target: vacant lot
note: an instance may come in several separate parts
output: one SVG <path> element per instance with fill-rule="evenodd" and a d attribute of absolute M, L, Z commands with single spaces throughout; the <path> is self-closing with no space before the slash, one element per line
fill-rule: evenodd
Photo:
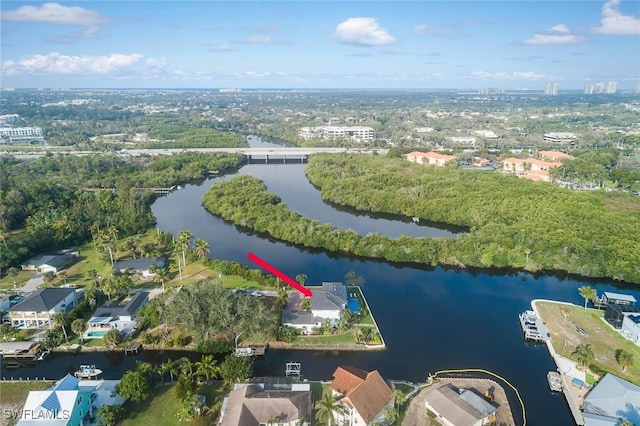
<path fill-rule="evenodd" d="M 24 405 L 30 391 L 45 390 L 53 386 L 54 382 L 36 381 L 27 381 L 23 382 L 4 382 L 0 383 L 0 425 L 5 426 L 13 425 L 17 422 L 17 418 Z"/>
<path fill-rule="evenodd" d="M 634 383 L 640 385 L 640 348 L 630 341 L 624 338 L 604 320 L 604 311 L 595 309 L 585 309 L 579 306 L 550 302 L 537 302 L 536 306 L 540 315 L 545 321 L 551 335 L 553 347 L 557 353 L 571 359 L 576 360 L 573 353 L 579 344 L 591 344 L 596 358 L 595 365 L 600 368 Z M 634 362 L 624 373 L 616 360 L 616 353 L 621 349 L 633 354 Z"/>

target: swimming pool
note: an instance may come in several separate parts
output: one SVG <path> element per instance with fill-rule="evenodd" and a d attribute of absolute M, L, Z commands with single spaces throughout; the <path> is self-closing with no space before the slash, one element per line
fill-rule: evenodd
<path fill-rule="evenodd" d="M 100 330 L 96 331 L 92 331 L 88 332 L 86 337 L 89 338 L 101 338 L 109 331 L 107 330 Z"/>

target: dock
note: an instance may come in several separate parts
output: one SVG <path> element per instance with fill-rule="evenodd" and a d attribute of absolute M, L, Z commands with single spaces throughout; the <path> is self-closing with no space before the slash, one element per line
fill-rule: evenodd
<path fill-rule="evenodd" d="M 133 354 L 133 353 L 137 354 L 140 348 L 141 349 L 142 348 L 142 344 L 138 342 L 135 342 L 125 347 L 124 352 L 125 356 L 127 354 Z"/>
<path fill-rule="evenodd" d="M 537 314 L 537 313 L 531 310 L 527 310 L 519 315 L 520 324 L 525 338 L 525 340 L 540 343 L 544 343 L 551 339 L 544 321 Z"/>
<path fill-rule="evenodd" d="M 261 356 L 265 355 L 268 346 L 266 345 L 252 345 L 244 347 L 237 347 L 235 350 L 235 354 L 238 356 Z"/>

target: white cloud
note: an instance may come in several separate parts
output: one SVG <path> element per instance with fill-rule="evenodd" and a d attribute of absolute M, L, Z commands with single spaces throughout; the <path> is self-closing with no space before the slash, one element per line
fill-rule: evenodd
<path fill-rule="evenodd" d="M 604 4 L 601 15 L 601 19 L 600 26 L 593 29 L 593 31 L 601 34 L 614 35 L 640 35 L 640 19 L 630 15 L 624 15 L 619 12 L 620 0 L 611 0 Z"/>
<path fill-rule="evenodd" d="M 333 36 L 341 43 L 348 44 L 352 44 L 364 46 L 375 46 L 392 44 L 397 40 L 386 29 L 380 26 L 376 18 L 358 17 L 350 18 L 343 22 L 337 25 L 336 29 Z"/>
<path fill-rule="evenodd" d="M 579 36 L 572 33 L 566 25 L 562 24 L 558 24 L 540 33 L 536 33 L 530 38 L 524 41 L 523 44 L 536 45 L 563 45 L 574 44 L 587 41 L 586 37 Z"/>
<path fill-rule="evenodd" d="M 535 81 L 542 80 L 557 79 L 559 78 L 550 75 L 537 73 L 532 71 L 501 72 L 492 73 L 484 71 L 474 71 L 467 77 L 488 80 L 530 80 Z"/>
<path fill-rule="evenodd" d="M 38 54 L 15 61 L 9 59 L 2 64 L 2 72 L 8 75 L 27 74 L 72 74 L 76 75 L 87 74 L 110 74 L 119 72 L 120 70 L 136 63 L 143 57 L 141 54 L 132 54 L 128 55 L 116 53 L 106 56 L 74 56 L 64 55 L 57 52 L 51 52 L 45 55 Z"/>
<path fill-rule="evenodd" d="M 144 62 L 148 70 L 153 73 L 164 73 L 166 70 L 167 65 L 168 67 L 169 61 L 164 57 L 159 58 L 149 58 Z"/>
<path fill-rule="evenodd" d="M 75 6 L 64 6 L 58 3 L 45 3 L 40 6 L 22 6 L 12 11 L 7 11 L 2 14 L 2 19 L 9 21 L 36 22 L 73 25 L 92 26 L 101 25 L 106 23 L 108 20 L 97 12 L 79 7 Z"/>

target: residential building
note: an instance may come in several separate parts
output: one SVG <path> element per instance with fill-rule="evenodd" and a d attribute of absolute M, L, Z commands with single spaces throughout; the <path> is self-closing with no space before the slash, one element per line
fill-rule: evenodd
<path fill-rule="evenodd" d="M 603 82 L 599 82 L 596 84 L 595 93 L 597 94 L 601 94 L 605 92 L 605 83 Z"/>
<path fill-rule="evenodd" d="M 547 142 L 557 144 L 567 144 L 576 141 L 577 138 L 575 134 L 571 132 L 552 132 L 544 134 L 544 141 Z"/>
<path fill-rule="evenodd" d="M 446 138 L 456 145 L 459 145 L 467 147 L 475 147 L 476 142 L 476 138 L 475 137 L 467 136 L 452 136 Z"/>
<path fill-rule="evenodd" d="M 494 131 L 481 129 L 483 130 L 474 130 L 474 133 L 478 136 L 487 139 L 498 139 L 498 136 Z"/>
<path fill-rule="evenodd" d="M 126 334 L 134 330 L 136 325 L 135 316 L 136 312 L 148 301 L 149 292 L 143 291 L 128 296 L 122 301 L 110 301 L 98 308 L 88 322 L 89 327 L 85 334 L 84 338 L 102 338 L 105 332 L 111 329 L 117 329 Z"/>
<path fill-rule="evenodd" d="M 544 91 L 545 96 L 546 95 L 558 95 L 558 83 L 556 82 L 551 81 L 546 83 Z"/>
<path fill-rule="evenodd" d="M 260 426 L 267 425 L 271 420 L 276 420 L 275 424 L 285 426 L 310 426 L 312 417 L 312 395 L 310 384 L 297 382 L 289 383 L 284 379 L 280 381 L 265 381 L 264 383 L 236 384 L 233 391 L 224 399 L 221 410 L 221 419 L 219 425 L 224 426 Z"/>
<path fill-rule="evenodd" d="M 503 160 L 502 160 L 504 172 L 515 174 L 521 177 L 536 181 L 550 182 L 551 178 L 549 172 L 551 168 L 559 167 L 563 164 L 559 162 L 548 162 L 532 158 L 523 159 L 513 158 L 508 158 Z"/>
<path fill-rule="evenodd" d="M 625 312 L 620 332 L 624 336 L 633 342 L 640 347 L 640 313 Z"/>
<path fill-rule="evenodd" d="M 415 130 L 414 131 L 418 133 L 431 133 L 436 129 L 429 127 L 417 127 L 413 129 Z"/>
<path fill-rule="evenodd" d="M 338 425 L 344 426 L 363 425 L 371 425 L 384 419 L 384 407 L 393 405 L 393 386 L 381 376 L 377 370 L 369 372 L 353 367 L 341 366 L 335 370 L 330 388 L 338 400 L 341 409 L 333 415 Z"/>
<path fill-rule="evenodd" d="M 304 139 L 327 139 L 331 140 L 340 139 L 348 139 L 360 141 L 368 141 L 374 139 L 374 135 L 373 128 L 365 126 L 318 126 L 316 127 L 304 127 L 300 129 L 299 136 Z"/>
<path fill-rule="evenodd" d="M 166 267 L 166 259 L 162 257 L 155 257 L 153 258 L 145 258 L 124 260 L 115 262 L 113 268 L 123 273 L 128 270 L 130 274 L 135 274 L 140 275 L 144 278 L 150 278 L 155 275 L 152 271 L 154 268 L 159 269 Z"/>
<path fill-rule="evenodd" d="M 444 166 L 448 163 L 457 159 L 457 157 L 453 155 L 449 155 L 441 154 L 434 152 L 423 153 L 423 152 L 414 151 L 406 155 L 405 157 L 408 161 L 413 162 L 420 164 L 424 164 L 433 165 L 440 167 Z"/>
<path fill-rule="evenodd" d="M 311 312 L 308 312 L 300 308 L 301 301 L 300 292 L 295 292 L 290 294 L 288 307 L 282 312 L 281 324 L 301 329 L 305 334 L 311 334 L 314 327 L 320 327 L 325 320 L 329 320 L 334 326 L 339 321 L 342 311 L 348 307 L 348 300 L 346 287 L 343 283 L 337 282 L 323 282 L 321 289 L 314 289 L 310 298 Z"/>
<path fill-rule="evenodd" d="M 591 390 L 584 398 L 583 409 L 584 426 L 619 426 L 622 419 L 626 420 L 636 425 L 640 424 L 640 387 L 609 373 L 607 373 Z"/>
<path fill-rule="evenodd" d="M 449 383 L 441 385 L 425 397 L 425 402 L 426 408 L 434 414 L 440 423 L 449 426 L 479 426 L 491 423 L 498 408 L 485 399 L 472 388 L 466 389 L 461 389 Z"/>
<path fill-rule="evenodd" d="M 35 426 L 39 425 L 56 426 L 82 426 L 94 423 L 98 409 L 104 405 L 122 405 L 125 401 L 115 393 L 115 388 L 119 380 L 79 380 L 68 373 L 64 378 L 57 382 L 51 389 L 43 391 L 30 391 L 17 423 L 18 426 Z"/>
<path fill-rule="evenodd" d="M 502 160 L 503 167 L 503 171 L 511 173 L 519 174 L 520 173 L 524 173 L 525 169 L 526 160 L 524 159 L 510 157 Z"/>
<path fill-rule="evenodd" d="M 0 142 L 37 141 L 43 141 L 42 129 L 39 127 L 0 127 Z"/>
<path fill-rule="evenodd" d="M 608 94 L 613 94 L 617 93 L 617 81 L 608 81 L 606 86 L 605 93 Z"/>
<path fill-rule="evenodd" d="M 557 151 L 540 151 L 539 154 L 541 159 L 544 160 L 548 160 L 554 162 L 558 162 L 560 161 L 569 159 L 570 160 L 576 158 L 571 155 L 563 152 Z"/>
<path fill-rule="evenodd" d="M 53 315 L 59 312 L 66 312 L 73 307 L 77 305 L 78 295 L 75 288 L 43 288 L 35 291 L 9 309 L 11 323 L 14 327 L 29 329 L 51 328 Z"/>
<path fill-rule="evenodd" d="M 585 83 L 583 94 L 585 94 L 590 95 L 594 93 L 594 88 L 593 84 L 588 84 L 590 83 L 586 84 Z"/>
<path fill-rule="evenodd" d="M 21 269 L 29 271 L 35 271 L 40 273 L 53 272 L 56 274 L 68 266 L 72 264 L 78 259 L 78 255 L 75 253 L 64 253 L 62 254 L 42 254 L 35 257 L 22 264 Z"/>

